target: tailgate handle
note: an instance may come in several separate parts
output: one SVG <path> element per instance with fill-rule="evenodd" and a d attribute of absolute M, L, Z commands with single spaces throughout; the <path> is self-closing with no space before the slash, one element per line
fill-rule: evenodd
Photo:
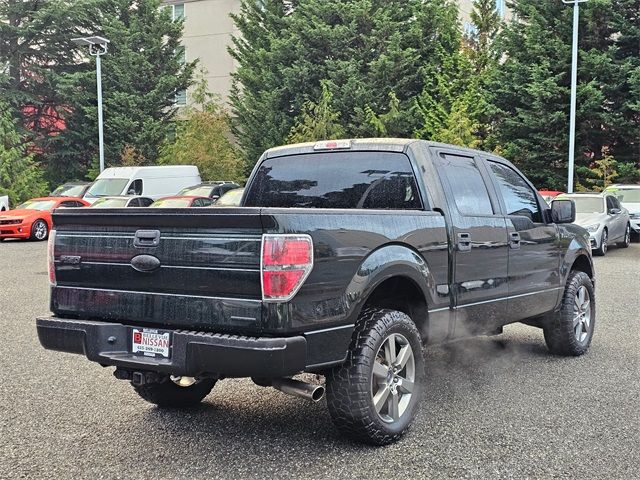
<path fill-rule="evenodd" d="M 160 239 L 160 230 L 139 230 L 135 232 L 134 241 L 134 247 L 157 247 L 159 243 Z"/>

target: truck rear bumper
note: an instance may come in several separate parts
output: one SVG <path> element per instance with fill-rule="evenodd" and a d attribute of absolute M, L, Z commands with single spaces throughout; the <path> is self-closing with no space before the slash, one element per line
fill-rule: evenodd
<path fill-rule="evenodd" d="M 40 317 L 36 322 L 39 340 L 44 348 L 54 350 L 85 355 L 90 360 L 105 365 L 134 370 L 145 370 L 185 376 L 200 376 L 219 375 L 231 377 L 261 377 L 272 378 L 292 375 L 304 371 L 307 358 L 307 340 L 302 336 L 277 338 L 263 337 L 253 337 L 182 330 L 171 330 L 171 358 L 152 357 L 132 353 L 132 338 L 133 326 L 114 323 L 84 320 L 65 319 L 54 317 Z"/>

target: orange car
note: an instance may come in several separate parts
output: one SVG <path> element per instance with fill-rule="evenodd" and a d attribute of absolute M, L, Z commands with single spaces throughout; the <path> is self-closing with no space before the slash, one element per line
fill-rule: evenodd
<path fill-rule="evenodd" d="M 88 206 L 89 203 L 79 198 L 59 197 L 44 197 L 29 200 L 16 207 L 16 209 L 7 211 L 0 213 L 0 242 L 6 238 L 18 238 L 36 240 L 41 241 L 46 240 L 52 227 L 52 218 L 51 213 L 55 208 L 66 207 L 81 207 Z"/>

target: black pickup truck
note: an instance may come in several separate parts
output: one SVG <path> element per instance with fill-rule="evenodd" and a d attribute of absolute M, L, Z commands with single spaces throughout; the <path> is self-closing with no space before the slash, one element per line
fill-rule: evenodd
<path fill-rule="evenodd" d="M 49 246 L 52 316 L 37 319 L 37 332 L 44 348 L 81 354 L 104 366 L 116 366 L 115 377 L 129 381 L 141 397 L 162 407 L 185 407 L 199 403 L 221 378 L 250 376 L 257 384 L 318 401 L 326 393 L 320 377 L 325 376 L 328 409 L 339 430 L 359 440 L 382 445 L 398 439 L 412 423 L 426 384 L 423 345 L 473 336 L 499 334 L 505 324 L 520 322 L 541 328 L 550 352 L 562 355 L 581 355 L 589 348 L 595 325 L 594 275 L 588 233 L 572 224 L 576 212 L 572 200 L 555 201 L 550 209 L 528 180 L 509 162 L 492 154 L 419 140 L 371 139 L 330 141 L 273 148 L 262 155 L 250 177 L 240 207 L 201 209 L 72 209 L 56 211 Z M 318 374 L 315 384 L 290 377 L 303 372 Z"/>

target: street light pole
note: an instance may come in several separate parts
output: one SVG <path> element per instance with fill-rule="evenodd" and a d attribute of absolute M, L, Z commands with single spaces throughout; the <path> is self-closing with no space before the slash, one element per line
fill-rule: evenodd
<path fill-rule="evenodd" d="M 101 55 L 97 54 L 96 57 L 97 92 L 98 114 L 98 125 L 99 147 L 99 155 L 100 173 L 102 173 L 105 167 L 104 156 L 104 144 L 103 121 L 103 109 L 102 92 L 101 69 Z"/>
<path fill-rule="evenodd" d="M 579 4 L 588 0 L 562 0 L 564 4 L 568 5 L 573 4 L 573 34 L 571 83 L 570 118 L 569 147 L 568 162 L 567 193 L 573 193 L 574 179 L 575 149 L 576 121 L 577 85 L 578 49 L 579 19 Z"/>
<path fill-rule="evenodd" d="M 96 57 L 97 96 L 98 110 L 98 125 L 100 173 L 104 170 L 105 166 L 104 157 L 104 144 L 103 121 L 102 81 L 101 80 L 101 56 L 107 53 L 107 48 L 110 41 L 102 37 L 93 36 L 91 37 L 84 37 L 72 39 L 72 42 L 89 47 L 89 54 Z"/>

